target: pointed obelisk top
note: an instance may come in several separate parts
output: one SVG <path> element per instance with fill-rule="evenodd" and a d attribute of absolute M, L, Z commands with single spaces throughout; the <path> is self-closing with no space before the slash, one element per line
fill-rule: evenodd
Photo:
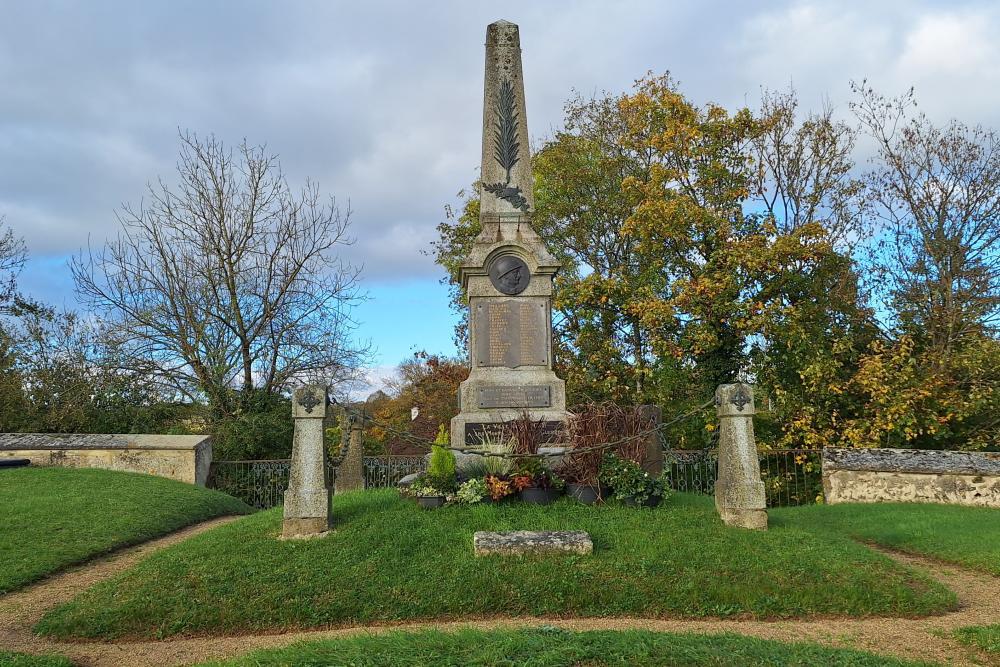
<path fill-rule="evenodd" d="M 512 220 L 526 220 L 533 209 L 532 178 L 528 140 L 518 25 L 500 19 L 487 27 L 484 90 L 483 135 L 481 174 L 481 217 L 482 221 Z"/>

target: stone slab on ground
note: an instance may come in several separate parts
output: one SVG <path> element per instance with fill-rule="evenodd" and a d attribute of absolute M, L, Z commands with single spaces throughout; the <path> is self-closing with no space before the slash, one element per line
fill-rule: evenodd
<path fill-rule="evenodd" d="M 522 531 L 500 532 L 477 531 L 474 535 L 474 552 L 475 556 L 494 555 L 518 555 L 558 553 L 589 554 L 593 553 L 593 543 L 588 533 L 584 531 Z"/>

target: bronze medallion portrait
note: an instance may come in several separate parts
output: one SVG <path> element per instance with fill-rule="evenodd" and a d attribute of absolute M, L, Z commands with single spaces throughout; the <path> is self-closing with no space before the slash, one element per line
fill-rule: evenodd
<path fill-rule="evenodd" d="M 491 262 L 488 272 L 492 285 L 500 292 L 507 295 L 515 295 L 521 293 L 528 285 L 530 278 L 530 271 L 526 263 L 519 257 L 512 255 L 504 255 Z"/>

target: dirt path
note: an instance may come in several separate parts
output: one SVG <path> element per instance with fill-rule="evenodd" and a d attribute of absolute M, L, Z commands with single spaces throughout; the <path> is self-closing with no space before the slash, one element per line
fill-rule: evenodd
<path fill-rule="evenodd" d="M 92 642 L 59 642 L 34 636 L 30 630 L 46 611 L 69 600 L 84 589 L 128 567 L 152 552 L 234 519 L 224 518 L 209 521 L 56 575 L 25 589 L 0 598 L 0 648 L 31 653 L 61 653 L 81 665 L 155 665 L 165 667 L 236 656 L 255 649 L 277 647 L 303 640 L 379 633 L 394 629 L 514 628 L 547 625 L 573 630 L 640 629 L 659 631 L 711 633 L 727 632 L 782 641 L 813 641 L 825 645 L 854 648 L 953 665 L 989 665 L 988 657 L 950 639 L 950 631 L 962 626 L 1000 623 L 1000 578 L 915 556 L 887 554 L 904 564 L 924 569 L 958 594 L 960 607 L 957 611 L 920 619 L 889 618 L 758 621 L 713 619 L 685 620 L 630 618 L 553 619 L 528 617 L 474 621 L 413 623 L 233 637 L 215 637 L 110 643 Z"/>

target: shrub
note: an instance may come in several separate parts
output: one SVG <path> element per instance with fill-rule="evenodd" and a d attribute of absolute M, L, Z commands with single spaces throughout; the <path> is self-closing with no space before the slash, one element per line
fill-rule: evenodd
<path fill-rule="evenodd" d="M 456 468 L 455 457 L 453 453 L 440 444 L 433 444 L 426 476 L 428 482 L 436 489 L 448 492 L 453 491 L 456 485 Z"/>
<path fill-rule="evenodd" d="M 513 451 L 513 442 L 511 438 L 485 432 L 481 438 L 481 448 L 484 452 L 483 461 L 483 467 L 487 475 L 493 475 L 499 477 L 509 476 L 513 471 L 513 461 L 510 456 Z"/>
<path fill-rule="evenodd" d="M 526 410 L 519 418 L 506 422 L 505 427 L 511 432 L 512 448 L 513 452 L 518 455 L 535 455 L 542 444 L 545 434 L 546 424 L 544 420 L 533 420 Z"/>
<path fill-rule="evenodd" d="M 602 451 L 598 450 L 583 451 L 571 449 L 564 457 L 558 471 L 561 477 L 568 483 L 582 485 L 597 486 L 601 467 Z"/>
<path fill-rule="evenodd" d="M 523 488 L 560 489 L 565 485 L 562 479 L 552 473 L 542 462 L 538 457 L 518 459 L 517 472 L 513 479 L 516 485 L 522 486 L 517 490 L 523 490 Z"/>
<path fill-rule="evenodd" d="M 601 465 L 600 482 L 612 488 L 614 498 L 621 500 L 632 498 L 641 503 L 652 497 L 664 497 L 666 493 L 662 480 L 652 476 L 633 461 L 626 460 L 614 454 L 605 454 Z"/>
<path fill-rule="evenodd" d="M 434 485 L 426 474 L 419 476 L 407 487 L 400 490 L 401 494 L 408 497 L 423 497 L 446 496 L 447 493 Z"/>
<path fill-rule="evenodd" d="M 494 475 L 489 475 L 484 479 L 490 496 L 494 501 L 498 501 L 507 496 L 512 494 L 514 490 L 512 483 L 508 480 Z"/>
<path fill-rule="evenodd" d="M 638 467 L 645 458 L 647 446 L 646 432 L 653 426 L 650 416 L 644 415 L 639 407 L 622 407 L 612 404 L 590 404 L 578 409 L 570 417 L 567 430 L 571 448 L 561 465 L 560 472 L 568 483 L 597 486 L 605 453 L 614 452 L 619 459 L 634 462 Z"/>
<path fill-rule="evenodd" d="M 484 479 L 477 478 L 475 479 L 470 479 L 460 485 L 454 497 L 454 501 L 461 504 L 472 504 L 480 502 L 489 494 L 489 490 Z"/>

